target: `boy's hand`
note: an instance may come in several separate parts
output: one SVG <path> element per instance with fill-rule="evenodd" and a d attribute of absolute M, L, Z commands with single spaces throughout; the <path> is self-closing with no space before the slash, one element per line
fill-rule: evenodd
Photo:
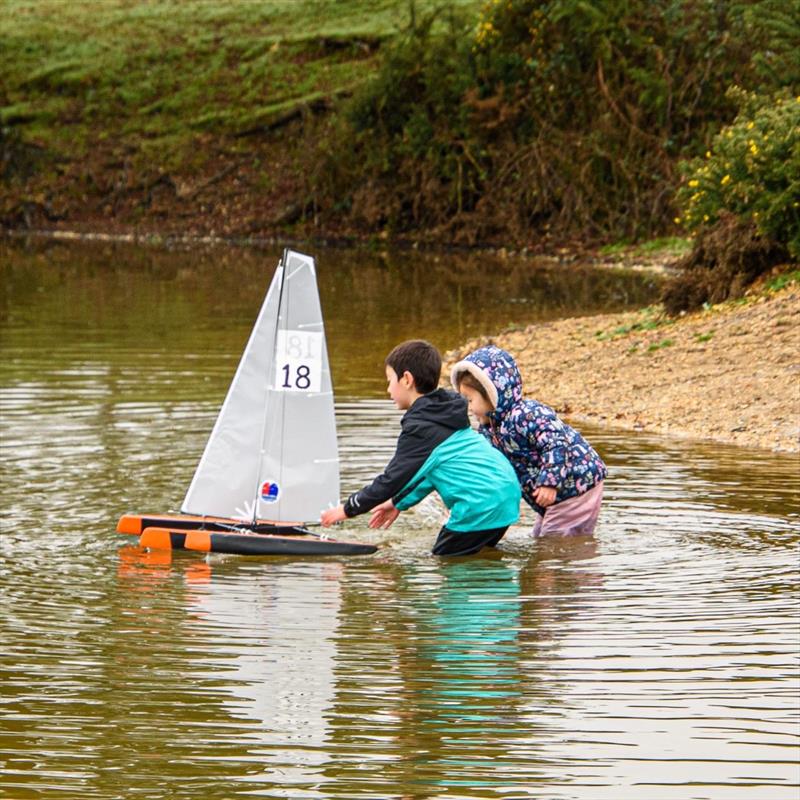
<path fill-rule="evenodd" d="M 391 499 L 390 499 L 372 509 L 369 525 L 370 528 L 379 528 L 388 529 L 398 517 L 400 513 L 394 506 Z"/>
<path fill-rule="evenodd" d="M 347 518 L 344 511 L 344 507 L 341 503 L 339 506 L 322 512 L 320 520 L 323 527 L 328 527 L 344 520 Z"/>
<path fill-rule="evenodd" d="M 557 491 L 554 487 L 539 486 L 534 490 L 533 495 L 535 502 L 542 507 L 547 507 L 553 504 L 556 498 Z"/>

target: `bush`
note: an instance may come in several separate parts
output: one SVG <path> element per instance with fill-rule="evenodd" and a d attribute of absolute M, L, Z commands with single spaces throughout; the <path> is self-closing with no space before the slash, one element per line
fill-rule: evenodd
<path fill-rule="evenodd" d="M 386 49 L 381 69 L 354 97 L 316 152 L 316 167 L 311 178 L 312 207 L 347 215 L 358 226 L 369 231 L 385 229 L 391 232 L 432 227 L 468 208 L 479 190 L 475 184 L 474 155 L 469 149 L 468 112 L 462 101 L 475 76 L 470 68 L 470 21 L 455 12 L 442 10 L 420 16 L 412 12 L 410 25 Z"/>
<path fill-rule="evenodd" d="M 685 180 L 677 195 L 682 214 L 677 220 L 697 236 L 692 252 L 677 265 L 681 271 L 666 284 L 662 296 L 667 312 L 673 314 L 698 307 L 706 302 L 714 303 L 741 296 L 754 280 L 777 264 L 800 258 L 800 99 L 785 92 L 765 96 L 732 88 L 728 94 L 741 108 L 734 122 L 720 131 L 704 158 L 695 158 L 681 165 Z"/>
<path fill-rule="evenodd" d="M 679 272 L 664 285 L 661 298 L 667 313 L 673 315 L 685 310 L 698 308 L 705 303 L 716 303 L 742 296 L 753 281 L 777 264 L 783 263 L 790 257 L 785 246 L 759 233 L 754 222 L 722 210 L 715 224 L 705 226 L 698 235 L 693 250 L 678 263 Z"/>
<path fill-rule="evenodd" d="M 678 201 L 682 211 L 679 221 L 692 233 L 714 225 L 724 211 L 751 223 L 760 236 L 786 247 L 793 258 L 800 258 L 800 97 L 793 97 L 786 92 L 764 96 L 733 88 L 728 95 L 739 103 L 740 110 L 736 119 L 716 136 L 705 158 L 696 158 L 682 165 L 685 181 L 678 193 Z"/>
<path fill-rule="evenodd" d="M 772 90 L 796 77 L 796 13 L 773 0 L 728 1 L 688 3 L 683 0 L 493 0 L 485 5 L 477 26 L 445 11 L 437 17 L 413 18 L 412 25 L 389 50 L 379 75 L 354 98 L 346 122 L 319 151 L 309 188 L 314 214 L 343 215 L 366 230 L 389 229 L 392 233 L 429 230 L 466 241 L 499 236 L 528 242 L 533 234 L 632 239 L 661 234 L 673 224 L 677 158 L 704 151 L 721 124 L 733 118 L 737 105 L 725 90 L 733 83 Z"/>

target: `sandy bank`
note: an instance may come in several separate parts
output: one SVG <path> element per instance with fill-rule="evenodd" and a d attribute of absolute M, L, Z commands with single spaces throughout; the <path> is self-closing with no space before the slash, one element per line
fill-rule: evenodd
<path fill-rule="evenodd" d="M 708 439 L 742 446 L 800 452 L 800 286 L 796 285 L 738 303 L 723 304 L 672 321 L 653 309 L 563 320 L 532 325 L 525 329 L 471 341 L 446 355 L 449 364 L 481 345 L 492 341 L 516 356 L 522 372 L 526 394 L 547 403 L 576 422 L 589 421 L 683 437 Z"/>

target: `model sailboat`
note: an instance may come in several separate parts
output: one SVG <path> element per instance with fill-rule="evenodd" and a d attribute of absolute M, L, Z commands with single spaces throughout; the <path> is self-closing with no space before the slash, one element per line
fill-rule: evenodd
<path fill-rule="evenodd" d="M 313 257 L 287 250 L 283 254 L 226 397 L 178 515 L 123 515 L 117 528 L 120 533 L 139 535 L 142 547 L 179 548 L 228 553 L 313 555 L 375 553 L 376 546 L 317 537 L 303 523 L 318 519 L 321 511 L 339 502 L 339 464 L 331 378 Z"/>

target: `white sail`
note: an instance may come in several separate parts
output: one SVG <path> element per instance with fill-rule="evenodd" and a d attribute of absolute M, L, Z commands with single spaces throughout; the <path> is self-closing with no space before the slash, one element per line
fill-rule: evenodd
<path fill-rule="evenodd" d="M 300 522 L 318 519 L 320 512 L 339 500 L 339 470 L 332 386 L 313 258 L 287 250 L 277 269 L 250 338 L 182 506 L 183 513 L 252 520 L 256 518 L 281 522 Z"/>

